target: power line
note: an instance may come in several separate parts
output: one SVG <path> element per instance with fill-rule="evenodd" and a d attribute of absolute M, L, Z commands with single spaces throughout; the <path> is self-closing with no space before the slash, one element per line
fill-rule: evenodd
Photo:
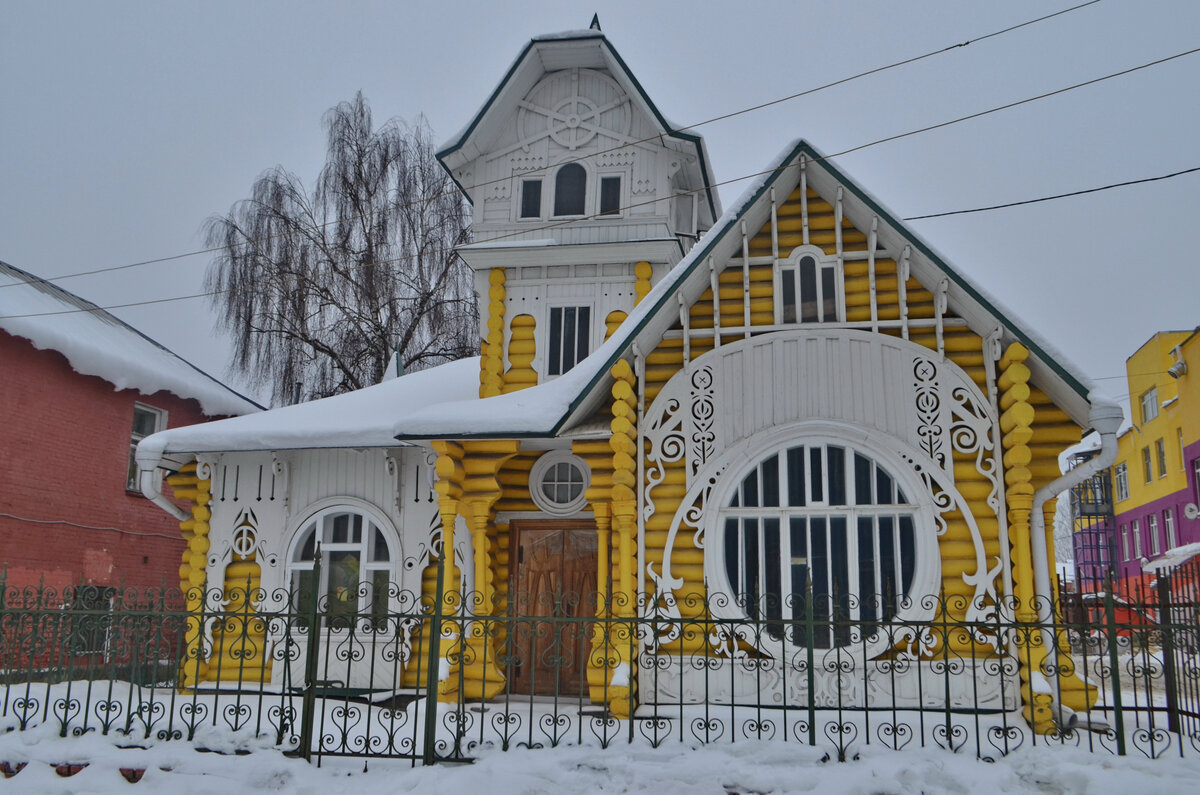
<path fill-rule="evenodd" d="M 1200 166 L 1163 175 L 1121 182 L 1093 188 L 1080 190 L 1032 199 L 1017 201 L 1001 204 L 969 209 L 944 212 L 904 218 L 905 221 L 911 221 L 982 212 L 1031 204 L 1082 195 L 1104 191 L 1116 188 L 1163 180 L 1200 171 Z"/>
<path fill-rule="evenodd" d="M 868 70 L 815 87 L 762 103 L 719 115 L 699 122 L 676 128 L 670 132 L 682 132 L 784 103 L 864 78 L 990 39 L 1099 3 L 1102 0 L 1089 0 L 1080 4 L 1013 25 L 981 36 Z M 174 261 L 195 256 L 215 253 L 231 247 L 227 244 L 183 253 L 41 279 L 46 282 L 55 282 L 85 276 Z M 555 163 L 554 169 L 572 162 L 579 162 L 633 146 L 659 140 L 658 134 Z M 296 233 L 287 232 L 260 238 L 252 238 L 235 245 L 248 245 Z M 475 189 L 509 180 L 508 176 L 471 185 Z M 349 219 L 338 218 L 310 228 L 320 229 Z M 390 205 L 397 209 L 415 205 L 418 201 Z M 458 194 L 455 190 L 431 198 L 436 199 Z M 546 171 L 551 167 L 547 166 L 529 172 Z M 704 187 L 710 189 L 726 182 Z M 0 289 L 14 285 L 0 285 Z"/>
<path fill-rule="evenodd" d="M 950 126 L 1103 82 L 1200 52 L 1198 47 L 1103 76 L 988 109 L 879 139 L 817 158 L 811 162 L 824 162 L 872 147 Z M 488 242 L 554 229 L 562 226 L 600 218 L 600 213 L 567 219 L 497 236 Z M 116 309 L 170 302 L 223 294 L 230 290 L 217 290 L 181 296 L 155 299 L 99 307 L 95 309 Z M 774 167 L 726 180 L 713 183 L 685 192 L 694 194 L 717 187 L 723 186 L 774 173 L 781 167 Z M 90 309 L 75 309 L 47 312 L 0 316 L 4 319 L 70 314 L 96 310 Z M 412 259 L 409 255 L 342 268 L 343 272 Z M 650 199 L 618 208 L 625 210 L 656 203 L 662 199 Z M 787 164 L 784 168 L 798 167 L 798 164 Z"/>

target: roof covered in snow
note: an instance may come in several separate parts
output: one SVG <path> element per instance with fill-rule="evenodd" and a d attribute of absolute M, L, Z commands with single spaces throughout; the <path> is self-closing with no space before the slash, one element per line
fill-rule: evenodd
<path fill-rule="evenodd" d="M 809 143 L 798 139 L 783 150 L 683 259 L 647 295 L 606 342 L 564 376 L 517 392 L 475 401 L 468 405 L 443 402 L 411 413 L 397 415 L 397 438 L 512 437 L 554 435 L 587 420 L 602 404 L 608 392 L 610 368 L 636 344 L 644 352 L 652 349 L 678 318 L 677 292 L 693 302 L 709 287 L 708 258 L 721 262 L 740 252 L 740 223 L 756 229 L 769 217 L 768 191 L 777 185 L 786 196 L 798 181 L 800 159 L 805 158 L 810 187 L 820 180 L 846 187 L 847 218 L 869 228 L 871 214 L 880 217 L 879 239 L 891 250 L 911 243 L 913 275 L 929 286 L 947 278 L 948 307 L 966 320 L 982 337 L 999 328 L 1001 346 L 1018 341 L 1031 350 L 1029 364 L 1036 383 L 1080 425 L 1088 427 L 1090 406 L 1094 401 L 1111 402 L 1095 392 L 1094 384 L 1062 354 L 946 260 L 877 200 L 836 168 Z"/>
<path fill-rule="evenodd" d="M 379 384 L 336 396 L 215 422 L 166 430 L 148 437 L 139 444 L 137 459 L 146 469 L 157 465 L 174 454 L 263 450 L 382 447 L 397 446 L 392 429 L 398 415 L 418 410 L 431 403 L 447 400 L 463 402 L 479 392 L 480 358 L 472 357 L 386 380 Z"/>
<path fill-rule="evenodd" d="M 61 352 L 75 372 L 102 378 L 118 390 L 133 389 L 147 395 L 166 390 L 180 397 L 198 400 L 205 415 L 241 415 L 260 411 L 263 407 L 236 392 L 160 344 L 96 305 L 48 281 L 0 261 L 0 329 L 29 340 L 37 349 Z"/>

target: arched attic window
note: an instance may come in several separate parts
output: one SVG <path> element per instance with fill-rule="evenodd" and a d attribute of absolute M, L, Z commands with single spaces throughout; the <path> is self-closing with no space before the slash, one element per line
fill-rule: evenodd
<path fill-rule="evenodd" d="M 587 177 L 586 170 L 577 163 L 569 163 L 560 168 L 555 178 L 554 216 L 560 216 L 581 215 L 585 214 L 585 202 Z"/>

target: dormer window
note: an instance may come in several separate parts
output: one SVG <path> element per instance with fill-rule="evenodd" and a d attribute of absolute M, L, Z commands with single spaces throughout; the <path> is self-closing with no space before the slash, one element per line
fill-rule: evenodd
<path fill-rule="evenodd" d="M 556 376 L 567 372 L 589 354 L 590 328 L 590 307 L 586 306 L 550 307 L 547 376 Z"/>
<path fill-rule="evenodd" d="M 536 219 L 541 217 L 542 183 L 541 179 L 528 179 L 522 181 L 520 199 L 520 219 L 532 218 Z"/>
<path fill-rule="evenodd" d="M 585 215 L 585 206 L 587 175 L 585 169 L 577 163 L 570 163 L 560 168 L 555 179 L 554 216 Z"/>
<path fill-rule="evenodd" d="M 619 215 L 621 208 L 621 176 L 606 176 L 600 178 L 600 192 L 599 215 Z"/>

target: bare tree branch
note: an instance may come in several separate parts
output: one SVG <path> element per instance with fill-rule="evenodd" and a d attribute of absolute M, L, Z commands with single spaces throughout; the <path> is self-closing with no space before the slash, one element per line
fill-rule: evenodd
<path fill-rule="evenodd" d="M 323 119 L 328 138 L 326 162 L 310 195 L 296 176 L 277 166 L 255 181 L 250 197 L 234 205 L 228 215 L 211 217 L 204 228 L 209 246 L 221 246 L 205 277 L 222 325 L 234 343 L 233 368 L 259 386 L 269 386 L 276 404 L 288 400 L 297 381 L 306 400 L 378 383 L 395 349 L 406 368 L 421 368 L 475 353 L 477 316 L 471 273 L 453 249 L 469 239 L 467 206 L 435 159 L 432 133 L 422 117 L 412 126 L 391 119 L 375 131 L 369 106 L 361 93 L 329 110 Z"/>

